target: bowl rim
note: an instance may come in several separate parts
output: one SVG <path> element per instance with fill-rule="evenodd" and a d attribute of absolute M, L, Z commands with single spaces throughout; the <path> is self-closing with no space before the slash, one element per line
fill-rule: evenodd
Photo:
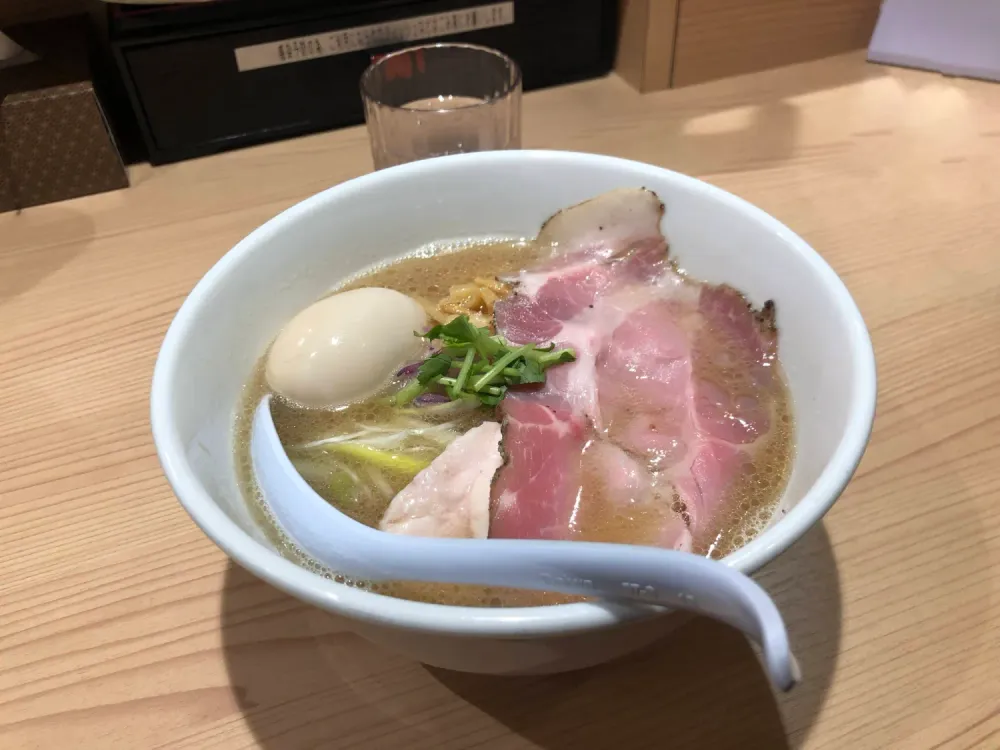
<path fill-rule="evenodd" d="M 854 383 L 850 412 L 842 439 L 818 479 L 795 507 L 751 542 L 722 560 L 743 573 L 753 573 L 785 550 L 826 514 L 853 476 L 869 440 L 874 419 L 877 387 L 874 350 L 863 317 L 843 281 L 811 246 L 770 214 L 721 188 L 662 167 L 616 157 L 567 151 L 520 150 L 457 154 L 405 164 L 354 178 L 308 197 L 265 222 L 236 244 L 200 279 L 179 308 L 161 344 L 152 379 L 150 403 L 151 426 L 156 450 L 166 477 L 177 499 L 204 533 L 240 565 L 286 593 L 317 606 L 360 621 L 416 631 L 466 636 L 527 638 L 603 629 L 665 613 L 665 609 L 598 602 L 502 609 L 451 606 L 398 599 L 341 584 L 300 567 L 242 530 L 212 499 L 191 468 L 171 410 L 182 342 L 196 330 L 202 307 L 233 268 L 290 223 L 344 194 L 372 190 L 382 183 L 405 179 L 422 173 L 461 167 L 487 169 L 496 164 L 515 163 L 552 168 L 567 164 L 618 169 L 624 173 L 645 174 L 722 202 L 764 226 L 807 262 L 828 289 L 842 317 L 854 355 L 852 371 Z"/>

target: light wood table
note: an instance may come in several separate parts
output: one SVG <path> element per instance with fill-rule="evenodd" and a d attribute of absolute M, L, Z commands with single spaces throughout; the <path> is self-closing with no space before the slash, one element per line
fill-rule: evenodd
<path fill-rule="evenodd" d="M 579 674 L 545 678 L 492 679 L 430 670 L 366 644 L 335 619 L 285 596 L 232 565 L 188 519 L 162 478 L 149 435 L 147 393 L 160 338 L 185 294 L 221 255 L 254 227 L 309 194 L 370 170 L 365 132 L 351 129 L 156 169 L 137 167 L 132 189 L 0 217 L 0 748 L 166 748 L 482 748 L 826 748 L 1000 748 L 1000 331 L 1000 86 L 866 65 L 858 54 L 644 97 L 613 77 L 526 97 L 525 145 L 604 152 L 661 164 L 705 178 L 756 203 L 804 235 L 843 276 L 867 318 L 880 360 L 880 403 L 874 439 L 856 479 L 823 524 L 761 576 L 787 617 L 807 681 L 789 696 L 773 697 L 749 647 L 736 633 L 698 621 L 639 657 Z"/>

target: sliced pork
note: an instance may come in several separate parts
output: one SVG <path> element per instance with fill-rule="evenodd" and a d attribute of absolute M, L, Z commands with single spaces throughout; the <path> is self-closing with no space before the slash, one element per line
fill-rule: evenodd
<path fill-rule="evenodd" d="M 664 245 L 660 224 L 664 211 L 663 203 L 654 192 L 643 189 L 617 189 L 558 212 L 545 222 L 536 238 L 539 243 L 552 246 L 556 257 L 588 255 L 608 260 L 625 251 L 650 243 Z"/>
<path fill-rule="evenodd" d="M 552 247 L 554 255 L 537 269 L 523 271 L 513 280 L 517 284 L 515 294 L 495 307 L 496 323 L 509 341 L 516 343 L 566 341 L 573 336 L 563 330 L 567 324 L 592 307 L 596 298 L 624 285 L 652 281 L 664 271 L 667 263 L 667 245 L 658 227 L 665 207 L 652 191 L 641 189 L 615 191 L 559 212 L 544 225 L 536 241 Z"/>
<path fill-rule="evenodd" d="M 501 464 L 500 452 L 501 424 L 494 422 L 484 422 L 451 442 L 441 454 L 392 500 L 379 525 L 381 530 L 393 533 L 428 537 L 487 538 L 490 519 L 490 488 L 494 475 Z"/>
<path fill-rule="evenodd" d="M 502 452 L 507 470 L 498 471 L 492 490 L 494 501 L 490 530 L 492 537 L 564 539 L 572 525 L 576 499 L 581 488 L 581 458 L 589 427 L 581 416 L 557 398 L 521 398 L 508 394 L 504 402 L 504 420 Z"/>
<path fill-rule="evenodd" d="M 759 337 L 735 339 L 709 322 L 702 310 L 706 295 L 715 297 L 716 288 L 700 287 L 700 294 L 667 295 L 637 305 L 607 339 L 596 362 L 599 403 L 607 438 L 631 454 L 643 458 L 651 470 L 662 473 L 669 495 L 663 499 L 679 512 L 695 535 L 702 533 L 726 499 L 728 491 L 750 465 L 750 454 L 744 449 L 770 430 L 770 409 L 747 378 L 734 376 L 763 369 L 766 363 L 755 358 L 763 345 Z M 740 297 L 741 314 L 752 324 L 754 316 Z"/>
<path fill-rule="evenodd" d="M 616 191 L 558 213 L 545 225 L 538 239 L 553 245 L 553 257 L 518 277 L 514 296 L 495 305 L 497 332 L 514 342 L 553 342 L 576 349 L 577 361 L 551 370 L 544 386 L 536 391 L 510 391 L 502 404 L 505 461 L 493 484 L 490 536 L 499 537 L 630 541 L 686 550 L 720 512 L 751 465 L 754 446 L 770 429 L 770 404 L 766 390 L 771 382 L 776 343 L 771 306 L 756 315 L 739 293 L 728 287 L 699 284 L 686 279 L 668 263 L 666 242 L 659 229 L 663 206 L 653 193 L 643 190 Z"/>

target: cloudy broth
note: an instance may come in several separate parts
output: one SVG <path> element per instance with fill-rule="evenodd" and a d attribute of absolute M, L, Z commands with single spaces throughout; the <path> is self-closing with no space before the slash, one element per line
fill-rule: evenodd
<path fill-rule="evenodd" d="M 396 597 L 445 604 L 479 606 L 531 606 L 562 603 L 575 599 L 557 594 L 462 585 L 403 582 L 361 582 L 348 580 L 314 562 L 285 537 L 262 501 L 253 478 L 249 454 L 250 427 L 254 408 L 268 391 L 262 359 L 246 386 L 235 428 L 236 461 L 241 487 L 255 520 L 281 554 L 300 565 L 333 579 Z M 754 449 L 752 470 L 742 477 L 730 491 L 726 508 L 713 522 L 711 532 L 694 539 L 694 552 L 718 558 L 747 543 L 762 530 L 774 513 L 789 474 L 792 457 L 792 419 L 788 394 L 779 372 L 770 402 L 772 428 Z M 544 251 L 530 242 L 498 241 L 429 249 L 355 277 L 334 291 L 370 286 L 384 287 L 425 300 L 436 300 L 447 294 L 450 287 L 478 278 L 509 275 L 540 260 Z M 301 472 L 308 483 L 330 503 L 359 522 L 376 528 L 392 497 L 412 480 L 413 470 L 383 471 L 369 494 L 357 495 L 337 484 L 338 471 L 363 479 L 367 476 L 364 464 L 341 455 L 328 466 L 314 462 Z M 339 411 L 301 409 L 278 398 L 273 399 L 273 417 L 278 433 L 285 447 L 305 444 L 393 419 L 393 408 L 377 396 Z M 643 543 L 643 527 L 656 521 L 645 516 L 649 509 L 628 516 L 604 514 L 599 503 L 593 503 L 591 512 L 583 514 L 579 539 Z M 420 415 L 424 421 L 445 424 L 461 433 L 496 416 L 494 408 L 481 407 L 472 411 L 456 412 L 446 410 L 436 416 Z M 600 481 L 584 475 L 583 495 L 600 493 Z M 421 444 L 409 445 L 411 456 L 429 462 L 435 454 L 429 448 L 424 460 Z"/>

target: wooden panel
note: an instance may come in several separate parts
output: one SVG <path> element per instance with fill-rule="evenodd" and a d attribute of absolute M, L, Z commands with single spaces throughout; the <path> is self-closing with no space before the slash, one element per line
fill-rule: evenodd
<path fill-rule="evenodd" d="M 621 0 L 620 10 L 619 40 L 615 71 L 633 86 L 641 91 L 652 91 L 668 88 L 670 83 L 679 0 Z"/>
<path fill-rule="evenodd" d="M 646 49 L 646 37 L 644 29 L 648 19 L 649 0 L 621 0 L 619 7 L 619 33 L 615 64 L 616 72 L 633 86 L 641 91 Z"/>
<path fill-rule="evenodd" d="M 643 91 L 664 89 L 671 85 L 672 69 L 674 62 L 679 0 L 653 0 L 650 7 L 649 22 L 647 29 L 647 51 Z"/>
<path fill-rule="evenodd" d="M 672 86 L 676 87 L 824 57 L 867 46 L 876 22 L 881 0 L 681 0 L 674 54 Z"/>

